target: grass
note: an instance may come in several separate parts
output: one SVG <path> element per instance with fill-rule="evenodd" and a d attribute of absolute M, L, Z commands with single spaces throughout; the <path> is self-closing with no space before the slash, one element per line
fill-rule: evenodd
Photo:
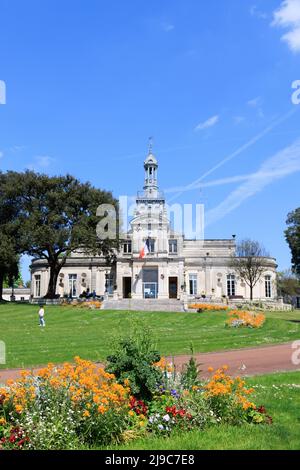
<path fill-rule="evenodd" d="M 190 344 L 193 343 L 194 352 L 206 352 L 242 348 L 253 346 L 287 342 L 300 338 L 300 312 L 273 312 L 267 313 L 267 321 L 262 329 L 238 329 L 224 328 L 224 322 L 227 317 L 226 313 L 216 313 L 212 312 L 204 313 L 176 313 L 109 311 L 94 311 L 72 307 L 64 307 L 52 306 L 46 307 L 46 329 L 38 327 L 38 306 L 23 304 L 6 303 L 0 305 L 0 339 L 6 343 L 7 361 L 5 368 L 20 367 L 27 367 L 45 364 L 49 362 L 59 363 L 72 360 L 75 355 L 102 362 L 111 351 L 111 343 L 114 336 L 127 332 L 133 320 L 141 320 L 152 329 L 160 352 L 164 355 L 186 354 L 190 352 Z"/>
<path fill-rule="evenodd" d="M 124 450 L 300 450 L 300 372 L 290 372 L 288 373 L 273 374 L 246 379 L 248 384 L 255 387 L 255 403 L 264 405 L 273 419 L 273 425 L 254 425 L 246 424 L 238 427 L 226 425 L 222 425 L 208 428 L 203 431 L 197 431 L 181 433 L 168 438 L 150 438 L 134 441 L 127 445 L 118 446 L 113 449 Z"/>

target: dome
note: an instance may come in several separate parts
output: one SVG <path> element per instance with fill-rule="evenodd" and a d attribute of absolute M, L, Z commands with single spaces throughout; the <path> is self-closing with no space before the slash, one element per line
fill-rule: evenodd
<path fill-rule="evenodd" d="M 145 166 L 150 164 L 157 165 L 158 165 L 158 162 L 155 156 L 151 153 L 149 153 L 145 161 L 144 160 L 144 164 Z"/>

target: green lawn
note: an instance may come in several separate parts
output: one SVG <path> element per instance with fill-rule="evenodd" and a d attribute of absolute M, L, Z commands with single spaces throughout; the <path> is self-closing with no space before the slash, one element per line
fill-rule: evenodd
<path fill-rule="evenodd" d="M 137 441 L 116 448 L 126 450 L 209 450 L 221 450 L 225 449 L 242 450 L 246 449 L 251 450 L 300 450 L 300 372 L 285 373 L 274 374 L 251 378 L 247 380 L 248 384 L 255 387 L 256 403 L 264 405 L 273 419 L 273 425 L 252 425 L 246 424 L 238 427 L 222 425 L 208 428 L 203 431 L 186 432 L 167 438 L 151 438 Z"/>
<path fill-rule="evenodd" d="M 266 323 L 262 329 L 234 329 L 224 328 L 224 323 L 227 316 L 225 313 L 161 313 L 157 312 L 93 311 L 71 307 L 46 307 L 46 329 L 38 327 L 38 307 L 24 304 L 8 304 L 0 304 L 0 339 L 6 343 L 7 355 L 6 368 L 40 365 L 50 362 L 59 363 L 71 359 L 76 355 L 93 360 L 103 360 L 111 351 L 111 344 L 113 337 L 117 334 L 124 334 L 130 327 L 132 319 L 141 319 L 153 330 L 159 351 L 165 355 L 171 355 L 189 353 L 191 341 L 195 352 L 204 352 L 239 348 L 274 343 L 281 343 L 300 338 L 300 311 L 268 313 Z"/>

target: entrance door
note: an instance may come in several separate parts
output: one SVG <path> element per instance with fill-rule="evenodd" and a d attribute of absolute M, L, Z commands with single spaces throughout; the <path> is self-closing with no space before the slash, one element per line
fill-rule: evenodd
<path fill-rule="evenodd" d="M 146 299 L 156 299 L 158 295 L 158 268 L 143 268 L 143 297 Z"/>
<path fill-rule="evenodd" d="M 123 298 L 130 298 L 131 290 L 132 278 L 130 277 L 123 277 Z"/>
<path fill-rule="evenodd" d="M 176 277 L 170 277 L 169 280 L 169 298 L 172 299 L 177 299 L 178 289 L 178 278 Z"/>

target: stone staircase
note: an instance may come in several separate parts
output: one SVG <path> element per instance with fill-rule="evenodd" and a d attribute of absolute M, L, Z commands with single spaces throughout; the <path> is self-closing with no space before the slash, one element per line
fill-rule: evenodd
<path fill-rule="evenodd" d="M 158 299 L 125 299 L 117 300 L 109 299 L 104 301 L 101 308 L 105 310 L 121 310 L 144 311 L 175 312 L 184 312 L 184 305 L 182 301 L 174 299 L 168 299 L 164 300 Z"/>

